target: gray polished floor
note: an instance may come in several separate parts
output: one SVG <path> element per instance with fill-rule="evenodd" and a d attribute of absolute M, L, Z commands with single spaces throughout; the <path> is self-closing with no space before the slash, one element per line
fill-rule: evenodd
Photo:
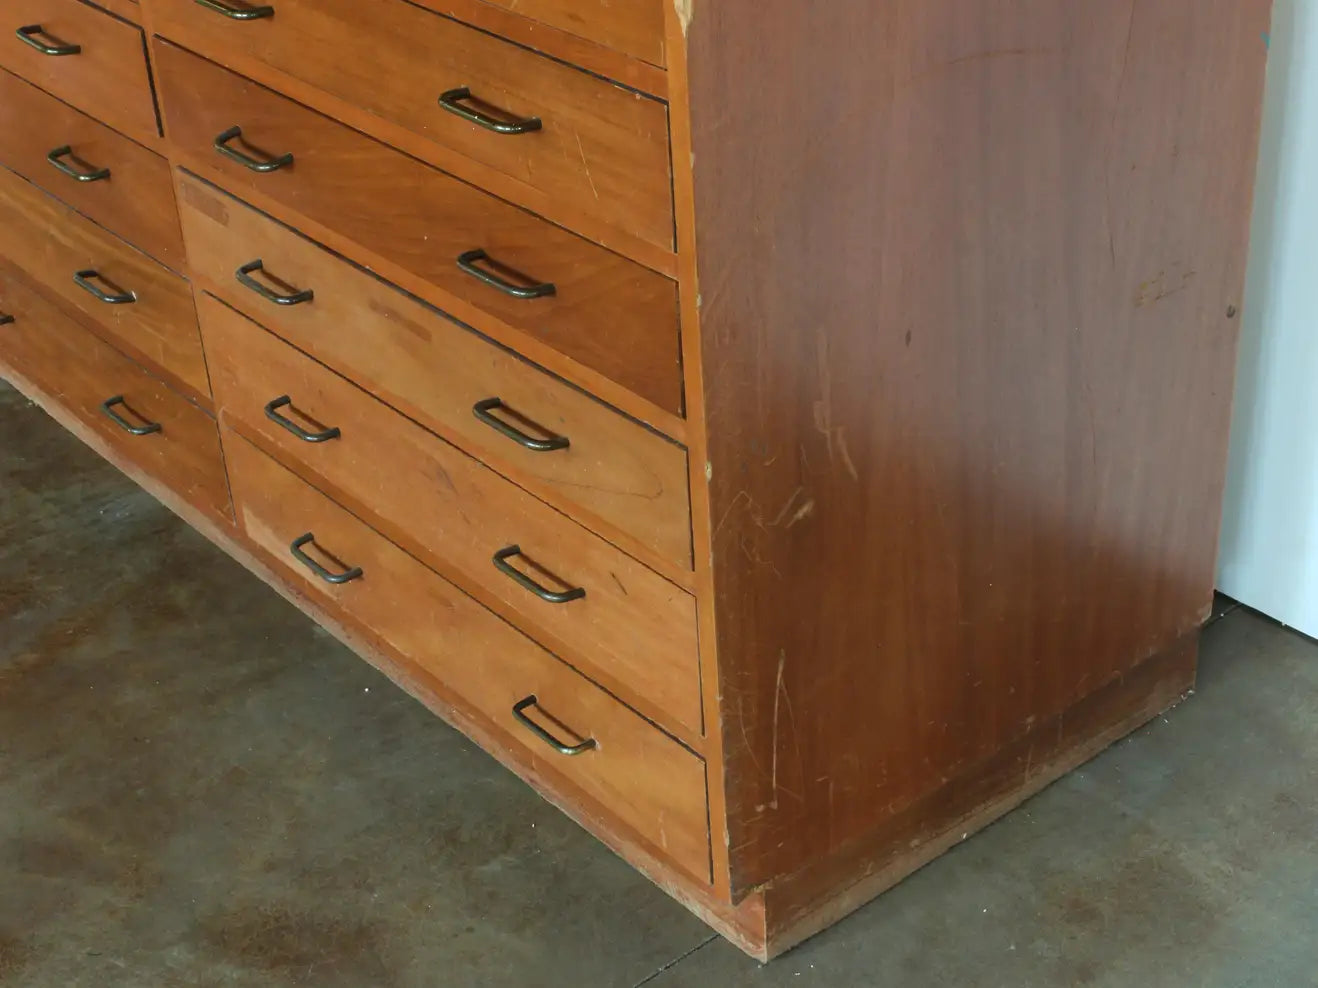
<path fill-rule="evenodd" d="M 0 985 L 63 988 L 201 986 L 653 986 L 1114 986 L 1318 986 L 1318 647 L 1240 608 L 1226 611 L 1206 632 L 1200 689 L 1193 698 L 832 930 L 765 968 L 741 956 L 468 742 L 425 711 L 0 383 Z"/>

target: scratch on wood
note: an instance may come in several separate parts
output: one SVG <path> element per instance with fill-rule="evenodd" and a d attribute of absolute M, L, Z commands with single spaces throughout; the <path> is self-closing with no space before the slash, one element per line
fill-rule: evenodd
<path fill-rule="evenodd" d="M 780 701 L 784 690 L 785 650 L 780 650 L 780 654 L 777 672 L 772 722 L 772 753 L 771 778 L 773 794 L 770 805 L 775 811 L 778 807 L 778 748 L 780 717 Z"/>

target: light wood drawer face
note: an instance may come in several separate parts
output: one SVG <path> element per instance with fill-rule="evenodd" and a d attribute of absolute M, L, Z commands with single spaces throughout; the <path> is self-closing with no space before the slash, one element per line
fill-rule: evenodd
<path fill-rule="evenodd" d="M 379 0 L 364 11 L 360 0 L 279 0 L 276 17 L 251 21 L 232 21 L 189 0 L 156 0 L 154 30 L 224 63 L 232 52 L 253 58 L 500 172 L 665 249 L 673 249 L 673 216 L 666 105 L 401 0 Z M 540 121 L 536 129 L 518 133 L 499 133 L 448 110 L 439 98 L 465 87 L 472 99 L 448 98 L 448 106 L 469 113 L 476 110 L 505 128 L 523 129 L 531 119 Z"/>
<path fill-rule="evenodd" d="M 0 162 L 177 271 L 183 270 L 184 256 L 168 161 L 6 71 L 0 69 Z M 82 179 L 61 171 L 61 167 L 78 173 Z M 56 154 L 62 148 L 69 148 L 68 154 Z"/>
<path fill-rule="evenodd" d="M 200 282 L 277 334 L 539 495 L 547 498 L 589 527 L 615 530 L 685 571 L 691 567 L 691 536 L 686 451 L 537 369 L 213 187 L 183 172 L 179 177 L 180 207 L 192 273 Z M 507 406 L 506 421 L 538 439 L 566 437 L 569 447 L 542 452 L 526 448 L 473 414 L 476 404 L 497 397 Z M 273 303 L 239 281 L 235 272 L 258 259 L 263 271 L 249 276 L 274 288 L 265 275 L 314 294 L 310 301 L 293 305 Z"/>
<path fill-rule="evenodd" d="M 530 770 L 567 780 L 694 877 L 709 881 L 709 857 L 704 763 L 649 724 L 241 438 L 225 430 L 225 445 L 240 525 L 287 578 L 317 599 L 327 601 L 372 637 L 439 680 L 466 711 L 485 721 Z M 570 745 L 594 738 L 597 746 L 572 757 L 555 751 L 514 717 L 513 705 L 533 694 L 539 703 L 527 714 Z M 299 550 L 332 575 L 342 576 L 357 567 L 362 575 L 341 584 L 329 583 L 292 555 L 291 544 L 309 534 L 315 538 Z"/>
<path fill-rule="evenodd" d="M 124 348 L 201 396 L 210 392 L 189 283 L 13 173 L 0 168 L 0 252 L 101 326 Z M 101 300 L 93 290 L 108 298 L 133 296 L 133 301 L 114 302 Z M 83 278 L 84 287 L 74 280 L 77 274 L 94 270 L 98 276 Z"/>
<path fill-rule="evenodd" d="M 151 144 L 160 138 L 141 29 L 77 0 L 10 0 L 3 7 L 5 19 L 0 28 L 0 65 L 135 139 Z M 39 51 L 37 45 L 56 50 L 77 47 L 79 51 L 61 55 Z M 16 30 L 39 26 L 41 32 L 27 32 L 31 44 L 19 39 Z"/>
<path fill-rule="evenodd" d="M 666 66 L 663 0 L 487 0 L 492 4 L 598 43 L 658 66 Z M 448 10 L 449 4 L 444 0 L 421 0 L 425 5 L 438 10 Z"/>
<path fill-rule="evenodd" d="M 215 421 L 209 415 L 82 327 L 0 264 L 0 313 L 13 317 L 13 322 L 0 326 L 0 359 L 66 406 L 118 452 L 211 517 L 225 522 L 230 519 L 228 488 Z M 101 405 L 118 395 L 124 399 L 110 408 L 124 423 L 116 423 Z M 136 436 L 127 427 L 143 430 L 155 423 L 159 429 Z"/>
<path fill-rule="evenodd" d="M 212 298 L 199 298 L 205 342 L 223 421 L 235 425 L 423 560 L 475 594 L 649 716 L 699 734 L 701 717 L 694 597 L 465 454 L 431 434 Z M 581 598 L 551 603 L 495 563 L 494 555 L 513 545 L 523 551 L 505 562 L 554 593 L 585 590 Z M 339 435 L 320 441 L 304 440 L 265 410 L 270 402 L 285 396 L 291 400 L 273 412 L 310 434 L 338 429 Z"/>
<path fill-rule="evenodd" d="M 410 289 L 419 280 L 440 290 L 439 304 L 459 318 L 502 339 L 516 333 L 518 346 L 539 363 L 565 356 L 588 373 L 571 373 L 590 387 L 596 374 L 676 415 L 682 406 L 675 282 L 518 209 L 179 48 L 156 41 L 157 60 L 172 143 L 192 168 L 219 177 L 226 187 L 276 203 L 275 213 L 294 210 L 297 224 L 315 234 L 316 226 L 342 237 L 386 263 L 364 258 L 373 268 Z M 476 249 L 540 284 L 553 284 L 554 295 L 531 298 L 513 297 L 459 267 L 458 258 Z M 216 137 L 236 126 L 242 128 L 242 140 L 270 155 L 293 154 L 291 164 L 259 174 L 215 151 Z M 476 269 L 490 273 L 488 262 L 475 262 Z M 251 147 L 238 143 L 238 150 L 255 155 Z"/>

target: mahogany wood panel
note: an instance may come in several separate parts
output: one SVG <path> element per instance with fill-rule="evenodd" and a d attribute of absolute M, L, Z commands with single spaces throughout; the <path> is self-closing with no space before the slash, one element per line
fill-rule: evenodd
<path fill-rule="evenodd" d="M 0 313 L 13 317 L 13 321 L 0 327 L 0 361 L 20 369 L 22 374 L 60 402 L 117 453 L 155 477 L 189 503 L 212 518 L 223 521 L 230 517 L 228 486 L 215 422 L 208 414 L 86 330 L 0 262 Z M 156 422 L 160 430 L 144 435 L 133 435 L 106 416 L 101 403 L 120 395 L 124 401 L 113 409 L 137 429 Z"/>
<path fill-rule="evenodd" d="M 183 269 L 183 248 L 168 161 L 86 115 L 57 100 L 7 71 L 0 70 L 0 162 L 175 270 Z M 108 169 L 109 177 L 83 182 L 60 172 L 47 158 L 60 147 L 71 147 L 71 154 L 58 159 L 86 175 Z"/>
<path fill-rule="evenodd" d="M 592 528 L 603 528 L 610 539 L 650 563 L 657 553 L 666 576 L 689 581 L 691 538 L 685 452 L 678 446 L 613 411 L 217 189 L 184 172 L 179 174 L 179 198 L 191 272 L 206 288 L 296 346 Z M 569 448 L 545 452 L 528 450 L 475 417 L 473 406 L 495 396 L 518 418 L 507 420 L 538 437 L 566 437 Z M 315 293 L 309 302 L 291 306 L 272 303 L 236 280 L 236 270 L 259 258 L 265 271 L 289 285 Z"/>
<path fill-rule="evenodd" d="M 10 171 L 0 168 L 0 252 L 67 303 L 97 323 L 119 345 L 201 397 L 210 393 L 190 285 L 180 277 Z M 100 277 L 90 282 L 104 293 L 132 293 L 134 302 L 113 305 L 99 299 L 73 281 L 76 272 L 95 270 Z"/>
<path fill-rule="evenodd" d="M 137 0 L 95 0 L 95 5 L 102 8 L 131 23 L 140 25 L 142 21 L 142 14 Z"/>
<path fill-rule="evenodd" d="M 214 299 L 198 298 L 208 358 L 222 417 L 394 540 L 656 720 L 684 728 L 684 736 L 697 739 L 701 730 L 700 682 L 694 598 L 564 516 Z M 555 593 L 584 588 L 584 597 L 562 603 L 545 601 L 495 566 L 493 555 L 510 546 L 520 546 L 522 553 L 508 562 L 518 570 Z M 310 432 L 339 429 L 339 436 L 322 442 L 303 441 L 263 409 L 283 395 L 292 402 L 276 412 Z"/>
<path fill-rule="evenodd" d="M 539 342 L 674 415 L 682 410 L 675 285 L 672 281 L 526 213 L 181 49 L 157 40 L 153 43 L 171 139 L 178 158 L 242 195 L 250 189 L 276 200 L 282 208 L 320 223 L 433 286 L 427 297 L 470 324 L 510 342 L 510 335 Z M 556 285 L 554 296 L 515 299 L 458 268 L 458 257 L 477 248 L 526 279 Z M 212 146 L 216 136 L 236 125 L 243 128 L 243 140 L 271 155 L 293 154 L 293 165 L 260 175 L 218 154 Z M 543 364 L 540 352 L 527 354 Z"/>
<path fill-rule="evenodd" d="M 311 596 L 336 602 L 396 651 L 433 673 L 498 730 L 504 744 L 524 751 L 534 762 L 593 796 L 687 874 L 707 880 L 709 854 L 703 765 L 699 758 L 667 737 L 609 696 L 244 440 L 226 431 L 225 442 L 239 521 L 247 536 L 260 546 Z M 337 586 L 323 581 L 292 556 L 289 544 L 309 532 L 315 541 L 302 549 L 325 568 L 359 567 L 361 577 Z M 513 706 L 531 695 L 538 701 L 526 715 L 569 746 L 593 740 L 594 748 L 567 756 L 551 748 L 514 717 Z"/>
<path fill-rule="evenodd" d="M 145 52 L 143 34 L 138 27 L 78 0 L 8 0 L 4 7 L 5 21 L 0 26 L 0 66 L 13 72 L 141 142 L 156 145 L 160 134 Z M 19 39 L 15 32 L 19 27 L 38 25 L 44 30 L 35 39 L 48 46 L 77 45 L 82 49 L 77 54 L 47 55 Z"/>
<path fill-rule="evenodd" d="M 673 246 L 673 219 L 666 105 L 401 0 L 381 0 L 365 12 L 356 0 L 280 0 L 275 17 L 243 22 L 228 19 L 190 0 L 155 0 L 152 10 L 154 31 L 228 65 L 233 52 L 255 59 L 403 127 L 426 140 L 462 154 L 543 193 L 547 199 L 579 208 L 669 251 Z M 539 129 L 521 134 L 495 133 L 444 108 L 440 95 L 466 87 L 474 98 L 455 104 L 506 121 L 539 120 Z M 437 157 L 424 145 L 420 154 L 444 168 L 447 155 Z"/>
<path fill-rule="evenodd" d="M 1267 0 L 1032 0 L 1006 5 L 963 0 L 801 3 L 736 1 L 695 6 L 688 39 L 720 687 L 733 893 L 739 895 L 801 869 L 941 788 L 949 778 L 1130 671 L 1197 625 L 1210 605 L 1252 184 L 1269 7 Z M 769 105 L 773 116 L 730 111 Z"/>

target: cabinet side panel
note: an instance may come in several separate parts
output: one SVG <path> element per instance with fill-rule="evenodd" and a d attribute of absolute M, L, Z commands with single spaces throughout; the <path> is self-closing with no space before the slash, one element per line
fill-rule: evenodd
<path fill-rule="evenodd" d="M 720 689 L 733 894 L 770 882 L 860 835 L 1167 647 L 1206 616 L 1210 602 L 1269 17 L 1268 0 L 921 0 L 801 2 L 786 0 L 695 0 L 687 30 Z"/>

